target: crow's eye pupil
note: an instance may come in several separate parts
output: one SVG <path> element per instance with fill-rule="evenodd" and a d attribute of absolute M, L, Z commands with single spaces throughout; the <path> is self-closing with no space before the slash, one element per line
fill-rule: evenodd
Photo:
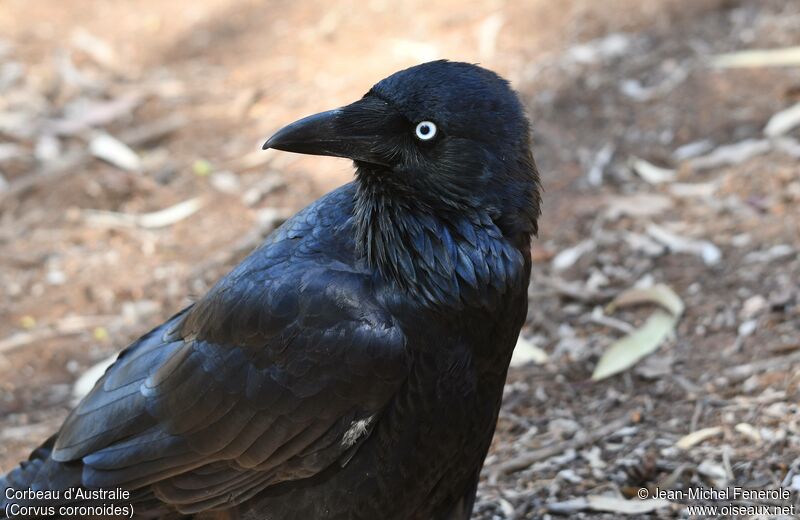
<path fill-rule="evenodd" d="M 416 137 L 421 140 L 426 141 L 432 139 L 435 135 L 437 130 L 436 126 L 433 122 L 427 121 L 423 121 L 418 123 L 415 130 Z"/>

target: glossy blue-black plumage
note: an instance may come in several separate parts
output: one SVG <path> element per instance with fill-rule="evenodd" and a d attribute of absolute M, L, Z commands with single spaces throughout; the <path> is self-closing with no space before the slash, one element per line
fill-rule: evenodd
<path fill-rule="evenodd" d="M 494 430 L 508 363 L 527 309 L 527 284 L 530 271 L 529 241 L 539 213 L 538 180 L 528 144 L 528 127 L 517 97 L 504 81 L 489 71 L 467 64 L 435 62 L 399 72 L 374 86 L 356 114 L 375 127 L 383 116 L 388 122 L 380 140 L 355 153 L 357 178 L 292 217 L 205 296 L 127 348 L 56 433 L 24 465 L 0 480 L 0 486 L 62 489 L 75 486 L 133 489 L 137 514 L 165 518 L 214 512 L 217 518 L 288 519 L 465 519 L 470 515 L 479 473 Z M 433 143 L 416 143 L 410 130 L 419 119 L 434 120 L 440 130 Z M 341 129 L 342 122 L 317 120 L 313 131 Z M 307 135 L 307 128 L 293 129 L 292 139 Z M 346 128 L 360 128 L 359 121 L 348 120 Z M 304 154 L 316 145 L 303 143 Z"/>

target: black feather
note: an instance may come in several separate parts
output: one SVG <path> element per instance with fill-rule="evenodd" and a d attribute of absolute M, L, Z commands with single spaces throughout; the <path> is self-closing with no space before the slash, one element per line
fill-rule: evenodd
<path fill-rule="evenodd" d="M 138 514 L 164 518 L 222 509 L 241 519 L 468 519 L 480 471 L 493 434 L 509 360 L 527 311 L 531 235 L 537 232 L 539 181 L 530 149 L 528 124 L 517 96 L 498 75 L 473 65 L 438 61 L 403 70 L 378 83 L 359 101 L 341 109 L 306 118 L 279 131 L 266 145 L 284 150 L 350 157 L 356 162 L 356 181 L 337 189 L 291 218 L 201 299 L 128 347 L 50 440 L 0 482 L 0 487 L 54 488 L 123 486 L 133 491 Z M 422 120 L 436 124 L 435 136 L 425 143 L 415 137 L 414 128 Z M 9 504 L 2 494 L 0 512 Z"/>

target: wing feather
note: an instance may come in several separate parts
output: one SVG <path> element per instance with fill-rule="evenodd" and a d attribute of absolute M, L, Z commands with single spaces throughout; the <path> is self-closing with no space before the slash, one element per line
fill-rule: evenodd
<path fill-rule="evenodd" d="M 352 256 L 351 192 L 342 189 L 292 218 L 202 299 L 128 347 L 67 419 L 56 437 L 51 456 L 52 464 L 82 463 L 82 485 L 97 487 L 123 486 L 157 498 L 185 513 L 238 504 L 271 484 L 308 477 L 329 468 L 338 460 L 343 467 L 364 439 L 342 441 L 355 422 L 378 417 L 407 376 L 410 364 L 404 337 L 389 313 L 376 300 L 369 271 L 358 267 Z"/>
<path fill-rule="evenodd" d="M 151 485 L 159 498 L 186 512 L 234 504 L 273 483 L 306 477 L 327 468 L 349 450 L 342 439 L 354 420 L 379 413 L 406 375 L 407 363 L 402 335 L 388 317 L 371 308 L 364 281 L 350 273 L 326 273 L 319 282 L 298 275 L 294 304 L 285 303 L 288 292 L 280 294 L 280 308 L 295 308 L 300 313 L 282 333 L 265 337 L 235 329 L 241 326 L 260 327 L 266 319 L 249 317 L 245 321 L 221 309 L 212 311 L 202 305 L 177 318 L 189 324 L 198 312 L 212 321 L 228 315 L 238 322 L 228 333 L 251 342 L 263 342 L 260 348 L 226 341 L 222 332 L 199 329 L 190 333 L 166 334 L 177 325 L 167 322 L 161 334 L 152 334 L 115 364 L 67 420 L 57 439 L 53 459 L 64 461 L 82 459 L 84 485 L 108 487 L 122 485 L 133 488 Z M 229 291 L 225 298 L 213 298 L 215 306 L 232 298 Z M 163 353 L 152 343 L 161 336 Z M 321 322 L 325 327 L 302 325 Z M 253 302 L 270 299 L 250 297 Z"/>

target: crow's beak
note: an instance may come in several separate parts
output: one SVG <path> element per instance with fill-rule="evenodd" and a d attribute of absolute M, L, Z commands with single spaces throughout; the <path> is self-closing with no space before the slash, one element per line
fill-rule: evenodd
<path fill-rule="evenodd" d="M 278 131 L 263 145 L 262 149 L 270 148 L 297 153 L 350 158 L 352 160 L 389 166 L 396 149 L 391 143 L 391 137 L 398 129 L 401 117 L 384 101 L 369 96 L 347 106 L 309 116 L 288 125 Z"/>

